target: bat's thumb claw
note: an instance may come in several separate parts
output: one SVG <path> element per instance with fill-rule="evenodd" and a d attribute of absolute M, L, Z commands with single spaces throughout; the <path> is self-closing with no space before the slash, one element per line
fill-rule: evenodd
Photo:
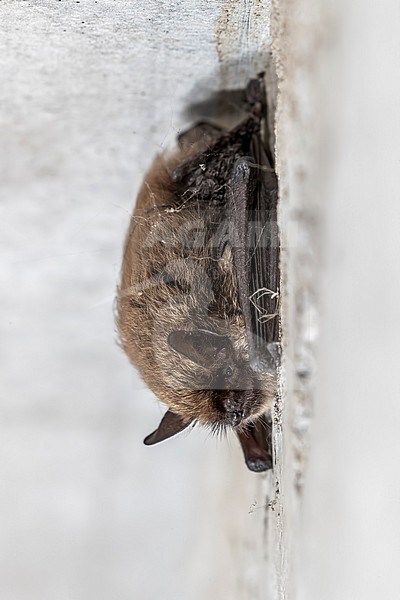
<path fill-rule="evenodd" d="M 281 346 L 279 342 L 271 342 L 267 344 L 267 349 L 270 356 L 276 368 L 280 366 L 281 360 Z"/>
<path fill-rule="evenodd" d="M 281 361 L 281 346 L 279 342 L 272 342 L 267 344 L 266 349 L 264 346 L 264 351 L 257 353 L 251 358 L 250 363 L 251 368 L 257 373 L 271 373 L 275 372 L 280 365 Z"/>

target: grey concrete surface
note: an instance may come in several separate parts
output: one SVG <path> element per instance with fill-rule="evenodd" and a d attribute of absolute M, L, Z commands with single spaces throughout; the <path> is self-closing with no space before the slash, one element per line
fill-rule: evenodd
<path fill-rule="evenodd" d="M 236 439 L 219 442 L 196 430 L 157 448 L 144 448 L 142 440 L 157 424 L 163 410 L 137 378 L 118 347 L 113 315 L 114 297 L 118 281 L 123 238 L 138 186 L 154 154 L 170 146 L 180 128 L 192 119 L 182 111 L 190 101 L 204 99 L 212 89 L 241 84 L 264 63 L 269 33 L 266 4 L 211 2 L 203 5 L 186 0 L 177 2 L 16 0 L 0 2 L 1 39 L 0 48 L 1 307 L 0 560 L 0 597 L 5 600 L 153 600 L 160 598 L 175 600 L 254 598 L 265 596 L 263 530 L 268 479 L 247 472 Z M 259 21 L 252 19 L 256 7 Z"/>
<path fill-rule="evenodd" d="M 400 78 L 399 3 L 391 0 L 383 5 L 352 1 L 289 0 L 277 3 L 273 34 L 278 61 L 280 95 L 278 105 L 277 139 L 282 187 L 282 219 L 286 250 L 288 300 L 285 310 L 287 353 L 286 373 L 285 490 L 295 481 L 300 485 L 301 495 L 286 495 L 284 536 L 287 550 L 293 551 L 280 597 L 304 600 L 373 600 L 399 597 L 400 521 L 400 480 L 397 472 L 400 453 L 399 356 L 400 322 L 399 318 L 400 194 Z M 310 422 L 312 408 L 311 435 L 303 436 Z M 313 408 L 308 401 L 313 390 Z M 320 329 L 318 345 L 314 334 Z"/>
<path fill-rule="evenodd" d="M 6 600 L 236 599 L 241 600 L 368 600 L 398 598 L 400 488 L 397 473 L 400 428 L 398 363 L 399 197 L 399 4 L 390 0 L 384 5 L 342 0 L 255 0 L 196 2 L 115 2 L 110 0 L 0 1 L 0 208 L 1 212 L 0 321 L 0 596 Z M 236 440 L 221 443 L 196 430 L 157 448 L 143 448 L 142 439 L 158 422 L 162 409 L 137 378 L 118 348 L 112 312 L 123 238 L 138 186 L 154 154 L 170 146 L 179 130 L 192 120 L 184 110 L 190 102 L 204 100 L 212 90 L 238 86 L 264 66 L 271 47 L 277 71 L 277 162 L 282 194 L 280 219 L 284 245 L 283 318 L 285 341 L 281 397 L 275 412 L 276 474 L 258 477 L 245 470 Z"/>

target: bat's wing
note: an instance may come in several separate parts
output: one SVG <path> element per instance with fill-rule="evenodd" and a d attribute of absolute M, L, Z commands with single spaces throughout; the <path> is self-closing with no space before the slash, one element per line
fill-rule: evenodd
<path fill-rule="evenodd" d="M 230 132 L 214 131 L 211 126 L 200 123 L 187 133 L 189 142 L 199 133 L 210 141 L 200 151 L 175 168 L 170 176 L 177 187 L 179 198 L 189 190 L 194 190 L 192 195 L 201 211 L 206 205 L 208 211 L 215 211 L 215 222 L 222 221 L 226 216 L 234 229 L 229 241 L 232 247 L 238 283 L 239 298 L 247 330 L 251 364 L 256 372 L 274 371 L 279 355 L 279 242 L 277 218 L 278 184 L 272 161 L 273 154 L 269 146 L 265 146 L 260 133 L 261 123 L 267 120 L 264 84 L 262 75 L 249 82 L 246 92 L 250 115 Z M 221 244 L 214 249 L 217 259 L 225 245 Z M 215 233 L 210 225 L 210 237 Z"/>
<path fill-rule="evenodd" d="M 246 326 L 251 368 L 258 372 L 275 372 L 280 356 L 279 347 L 279 289 L 280 281 L 279 258 L 280 248 L 277 218 L 278 184 L 276 175 L 266 152 L 260 134 L 255 134 L 251 140 L 249 157 L 240 157 L 234 165 L 227 191 L 227 211 L 234 226 L 233 256 L 237 275 L 239 297 Z M 237 433 L 249 469 L 258 472 L 268 470 L 272 465 L 271 429 L 264 416 Z"/>
<path fill-rule="evenodd" d="M 275 173 L 268 159 L 260 136 L 255 134 L 250 145 L 250 156 L 245 156 L 237 159 L 227 188 L 227 211 L 233 224 L 234 234 L 233 250 L 235 266 L 237 273 L 239 297 L 246 326 L 249 344 L 250 362 L 254 370 L 261 372 L 274 370 L 278 359 L 279 321 L 278 317 L 279 301 L 279 239 L 277 221 L 278 184 Z"/>
<path fill-rule="evenodd" d="M 278 182 L 274 170 L 269 162 L 260 136 L 254 136 L 252 142 L 252 153 L 256 164 L 251 166 L 255 181 L 255 188 L 253 196 L 253 207 L 249 206 L 249 271 L 250 275 L 249 288 L 254 323 L 256 334 L 268 343 L 278 342 L 279 336 L 279 321 L 278 317 L 280 276 L 279 263 L 280 244 L 277 217 L 278 189 Z"/>

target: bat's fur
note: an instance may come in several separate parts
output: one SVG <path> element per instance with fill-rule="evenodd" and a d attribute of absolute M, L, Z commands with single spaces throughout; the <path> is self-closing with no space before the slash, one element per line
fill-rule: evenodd
<path fill-rule="evenodd" d="M 270 406 L 276 394 L 276 381 L 271 373 L 256 376 L 246 363 L 248 356 L 246 332 L 238 298 L 236 275 L 231 251 L 228 246 L 219 260 L 213 259 L 211 248 L 203 244 L 204 234 L 218 217 L 218 209 L 191 203 L 185 204 L 185 197 L 178 197 L 169 173 L 178 165 L 203 149 L 204 144 L 200 141 L 188 147 L 184 146 L 172 155 L 158 156 L 147 174 L 140 190 L 126 239 L 118 304 L 118 325 L 123 348 L 149 387 L 171 409 L 188 423 L 195 421 L 215 427 L 224 424 L 224 408 L 219 399 L 225 394 L 240 394 L 245 408 L 244 422 L 253 420 Z M 175 330 L 193 331 L 197 326 L 229 337 L 233 346 L 238 374 L 230 380 L 230 391 L 212 388 L 216 375 L 224 366 L 223 358 L 209 369 L 200 366 L 171 349 L 168 343 L 168 335 Z M 218 297 L 213 293 L 205 267 L 213 260 L 220 286 Z"/>

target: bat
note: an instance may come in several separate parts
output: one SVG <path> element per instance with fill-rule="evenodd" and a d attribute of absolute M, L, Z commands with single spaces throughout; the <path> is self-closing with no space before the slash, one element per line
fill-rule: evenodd
<path fill-rule="evenodd" d="M 117 323 L 122 347 L 146 384 L 168 408 L 157 429 L 144 439 L 146 445 L 156 444 L 197 423 L 208 427 L 218 436 L 230 428 L 235 431 L 242 447 L 246 464 L 250 470 L 258 472 L 272 468 L 271 424 L 270 414 L 277 391 L 277 370 L 280 358 L 279 293 L 280 280 L 279 261 L 280 246 L 277 220 L 278 184 L 267 128 L 267 108 L 263 75 L 250 80 L 245 91 L 246 117 L 230 131 L 203 120 L 179 135 L 177 149 L 157 156 L 143 181 L 125 240 L 120 283 L 117 300 Z"/>

